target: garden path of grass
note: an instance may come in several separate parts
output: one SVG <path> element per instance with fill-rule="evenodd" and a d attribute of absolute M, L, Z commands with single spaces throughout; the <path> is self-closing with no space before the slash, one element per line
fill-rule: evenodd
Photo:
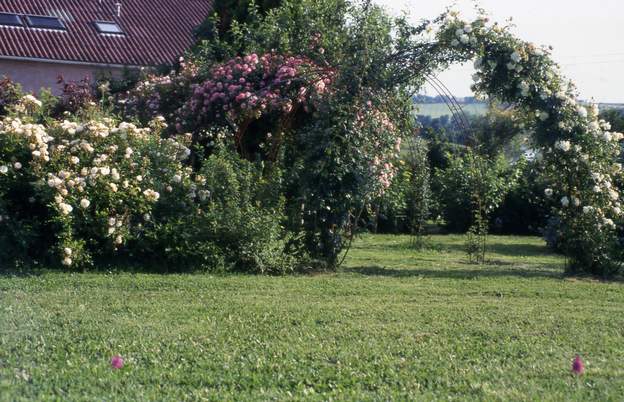
<path fill-rule="evenodd" d="M 488 266 L 467 265 L 460 236 L 434 236 L 428 241 L 436 247 L 423 251 L 410 250 L 408 236 L 367 236 L 357 241 L 344 266 L 337 274 L 280 277 L 103 273 L 77 274 L 46 272 L 30 276 L 0 275 L 0 401 L 39 400 L 127 400 L 432 400 L 436 399 L 513 400 L 621 400 L 624 396 L 624 284 L 562 277 L 563 259 L 548 252 L 540 239 L 524 237 L 491 237 Z M 587 373 L 578 380 L 570 374 L 570 364 L 576 352 L 585 358 Z M 127 359 L 125 368 L 113 371 L 108 361 L 117 353 Z"/>

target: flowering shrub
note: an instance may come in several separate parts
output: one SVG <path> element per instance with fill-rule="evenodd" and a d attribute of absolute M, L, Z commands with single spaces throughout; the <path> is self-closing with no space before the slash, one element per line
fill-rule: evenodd
<path fill-rule="evenodd" d="M 45 106 L 32 96 L 23 98 L 0 126 L 0 213 L 3 225 L 23 228 L 23 239 L 38 236 L 57 258 L 67 266 L 87 266 L 90 261 L 111 256 L 151 255 L 174 262 L 189 256 L 208 256 L 207 266 L 268 272 L 278 271 L 278 260 L 286 267 L 293 267 L 283 253 L 285 247 L 301 261 L 308 257 L 335 268 L 349 236 L 355 232 L 363 210 L 387 191 L 396 172 L 395 160 L 400 150 L 401 138 L 413 132 L 413 108 L 408 95 L 430 75 L 454 62 L 475 59 L 475 92 L 514 106 L 522 115 L 525 128 L 534 131 L 549 186 L 543 193 L 560 204 L 554 212 L 561 223 L 560 247 L 570 257 L 571 269 L 606 275 L 617 270 L 622 259 L 617 229 L 622 222 L 621 200 L 616 185 L 621 182 L 621 167 L 616 161 L 622 136 L 598 118 L 597 108 L 576 103 L 574 86 L 564 79 L 546 49 L 518 40 L 506 30 L 481 18 L 468 23 L 452 13 L 414 27 L 403 18 L 394 21 L 367 1 L 361 5 L 339 0 L 302 0 L 288 3 L 251 22 L 254 28 L 234 24 L 230 35 L 236 43 L 230 49 L 244 49 L 244 54 L 219 64 L 207 59 L 203 66 L 183 65 L 180 72 L 147 78 L 121 102 L 130 121 L 141 121 L 142 127 L 101 115 L 97 106 L 89 105 L 66 117 L 67 121 L 52 121 L 38 110 Z M 235 143 L 239 156 L 219 156 L 216 149 Z M 178 137 L 161 139 L 168 122 Z M 241 158 L 258 161 L 258 166 L 241 162 Z M 479 194 L 489 193 L 488 186 L 476 189 Z M 195 149 L 191 163 L 184 160 Z"/>
<path fill-rule="evenodd" d="M 397 171 L 396 164 L 399 158 L 402 137 L 407 129 L 402 125 L 393 123 L 395 110 L 382 101 L 383 95 L 357 104 L 345 104 L 342 98 L 331 97 L 326 100 L 330 107 L 323 107 L 313 122 L 299 130 L 289 148 L 285 170 L 289 173 L 291 186 L 288 193 L 291 197 L 293 229 L 302 231 L 305 250 L 322 266 L 332 268 L 337 263 L 339 254 L 355 232 L 363 213 L 376 200 L 387 192 Z"/>
<path fill-rule="evenodd" d="M 5 199 L 15 206 L 25 200 L 11 199 L 14 187 L 22 185 L 22 181 L 28 178 L 30 202 L 45 210 L 46 220 L 52 225 L 47 229 L 54 233 L 54 248 L 60 261 L 67 266 L 83 266 L 91 262 L 92 257 L 114 252 L 133 236 L 133 231 L 149 214 L 175 172 L 185 172 L 180 162 L 188 155 L 188 149 L 174 140 L 162 140 L 158 137 L 163 123 L 155 120 L 153 128 L 139 128 L 129 123 L 116 123 L 112 118 L 93 118 L 83 121 L 53 121 L 45 125 L 32 123 L 29 110 L 41 107 L 37 100 L 24 98 L 20 107 L 26 111 L 6 118 L 0 125 L 0 139 L 2 143 L 0 161 L 0 173 L 11 178 L 3 189 Z M 9 211 L 4 211 L 7 222 L 15 219 Z"/>
<path fill-rule="evenodd" d="M 190 99 L 181 110 L 177 123 L 178 130 L 190 129 L 195 132 L 212 125 L 219 124 L 234 128 L 234 138 L 240 150 L 244 152 L 242 142 L 251 122 L 258 120 L 263 116 L 272 115 L 280 117 L 275 137 L 266 139 L 268 144 L 278 145 L 281 133 L 284 129 L 284 121 L 302 108 L 307 112 L 328 90 L 332 74 L 331 69 L 321 67 L 306 57 L 298 56 L 287 56 L 275 53 L 268 53 L 258 56 L 256 53 L 235 58 L 213 68 L 207 80 L 196 86 Z"/>
<path fill-rule="evenodd" d="M 62 121 L 52 120 L 45 124 L 34 123 L 32 117 L 42 105 L 35 97 L 25 96 L 18 105 L 16 114 L 6 117 L 0 124 L 0 226 L 2 249 L 15 250 L 14 240 L 23 245 L 23 254 L 32 254 L 39 250 L 49 250 L 49 254 L 40 253 L 34 258 L 47 258 L 71 268 L 86 268 L 111 258 L 128 259 L 142 255 L 144 260 L 175 262 L 176 267 L 238 269 L 268 272 L 286 269 L 293 265 L 272 263 L 279 254 L 279 205 L 272 206 L 268 211 L 257 206 L 258 199 L 253 197 L 252 186 L 259 178 L 248 175 L 245 189 L 233 179 L 226 183 L 227 174 L 217 175 L 209 162 L 202 171 L 195 173 L 183 163 L 190 156 L 190 136 L 164 139 L 159 135 L 166 126 L 163 118 L 157 118 L 144 128 L 97 114 L 97 109 L 86 109 L 85 114 Z M 228 197 L 229 205 L 219 204 L 220 196 L 234 191 L 237 197 L 248 197 L 238 205 Z M 230 236 L 226 242 L 225 228 L 229 228 Z M 203 257 L 195 262 L 189 257 Z"/>

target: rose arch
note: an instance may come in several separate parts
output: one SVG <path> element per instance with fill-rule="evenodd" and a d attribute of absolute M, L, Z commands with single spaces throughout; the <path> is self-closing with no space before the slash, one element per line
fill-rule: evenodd
<path fill-rule="evenodd" d="M 546 174 L 550 186 L 544 189 L 544 196 L 557 198 L 557 206 L 553 212 L 560 221 L 559 233 L 562 249 L 569 259 L 571 269 L 598 274 L 608 274 L 617 270 L 622 259 L 617 226 L 622 216 L 620 196 L 615 185 L 620 181 L 622 167 L 618 162 L 622 133 L 610 132 L 610 125 L 598 118 L 598 108 L 594 105 L 584 105 L 576 101 L 577 94 L 574 84 L 563 77 L 557 64 L 551 59 L 549 50 L 518 39 L 505 28 L 488 24 L 487 18 L 482 17 L 470 22 L 464 21 L 454 14 L 443 21 L 431 50 L 436 54 L 446 54 L 442 59 L 457 62 L 474 61 L 475 71 L 473 89 L 475 93 L 513 106 L 522 125 L 533 133 L 532 139 L 546 165 Z M 445 62 L 424 68 L 424 73 L 447 66 Z"/>

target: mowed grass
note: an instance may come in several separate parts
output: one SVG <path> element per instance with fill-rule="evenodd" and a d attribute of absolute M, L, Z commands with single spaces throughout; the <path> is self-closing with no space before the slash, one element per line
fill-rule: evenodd
<path fill-rule="evenodd" d="M 429 241 L 432 247 L 422 252 L 409 249 L 409 237 L 367 236 L 355 243 L 344 268 L 335 274 L 283 277 L 187 275 L 157 275 L 122 273 L 75 274 L 46 272 L 31 276 L 0 276 L 0 401 L 39 400 L 84 401 L 199 400 L 490 400 L 622 400 L 624 396 L 624 284 L 562 277 L 563 259 L 548 252 L 539 238 L 491 237 L 487 266 L 468 265 L 460 236 L 433 236 Z M 587 372 L 579 379 L 570 374 L 571 361 L 577 352 L 585 359 Z M 127 360 L 124 369 L 112 371 L 109 358 L 118 353 Z"/>

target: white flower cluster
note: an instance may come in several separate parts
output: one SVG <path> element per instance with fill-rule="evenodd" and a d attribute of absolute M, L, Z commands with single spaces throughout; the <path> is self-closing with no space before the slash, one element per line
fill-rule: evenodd
<path fill-rule="evenodd" d="M 26 113 L 30 110 L 34 110 L 38 109 L 42 107 L 42 102 L 32 95 L 29 94 L 22 97 L 16 106 L 16 110 L 19 112 Z"/>
<path fill-rule="evenodd" d="M 130 217 L 135 213 L 142 215 L 161 199 L 161 191 L 172 192 L 175 185 L 193 195 L 192 202 L 197 198 L 204 201 L 211 195 L 203 186 L 207 180 L 199 175 L 191 181 L 192 169 L 181 164 L 192 153 L 186 144 L 190 137 L 161 139 L 159 132 L 167 124 L 161 116 L 146 129 L 127 122 L 116 123 L 113 119 L 105 118 L 84 122 L 64 120 L 52 122 L 46 125 L 32 124 L 27 114 L 18 112 L 16 117 L 8 117 L 0 122 L 0 134 L 19 147 L 30 150 L 33 156 L 27 161 L 17 161 L 9 156 L 9 163 L 0 160 L 0 176 L 23 170 L 27 162 L 28 173 L 38 176 L 40 180 L 35 184 L 41 191 L 41 197 L 44 201 L 52 189 L 52 205 L 57 214 L 71 224 L 80 222 L 81 230 L 90 230 L 93 236 L 105 235 L 114 247 L 120 247 L 138 220 Z M 67 266 L 74 265 L 76 259 L 83 261 L 82 250 L 61 246 L 61 262 Z M 103 214 L 111 216 L 103 227 L 99 217 Z M 67 242 L 72 237 L 63 237 Z"/>
<path fill-rule="evenodd" d="M 463 28 L 457 28 L 455 32 L 455 38 L 451 40 L 451 45 L 455 47 L 462 45 L 475 45 L 479 42 L 475 35 L 476 31 L 472 24 L 464 23 Z"/>
<path fill-rule="evenodd" d="M 20 118 L 7 118 L 2 122 L 0 124 L 0 133 L 4 133 L 6 135 L 14 135 L 19 138 L 25 139 L 28 143 L 28 147 L 31 152 L 33 159 L 47 162 L 50 158 L 49 153 L 50 151 L 49 144 L 55 139 L 47 134 L 45 127 L 39 124 L 24 123 Z"/>
<path fill-rule="evenodd" d="M 555 148 L 564 152 L 567 152 L 571 150 L 572 149 L 572 145 L 570 141 L 564 140 L 562 141 L 557 141 L 554 146 Z"/>
<path fill-rule="evenodd" d="M 66 246 L 63 250 L 63 255 L 62 264 L 66 266 L 71 266 L 73 262 L 72 258 L 73 251 L 71 248 L 67 247 Z"/>

